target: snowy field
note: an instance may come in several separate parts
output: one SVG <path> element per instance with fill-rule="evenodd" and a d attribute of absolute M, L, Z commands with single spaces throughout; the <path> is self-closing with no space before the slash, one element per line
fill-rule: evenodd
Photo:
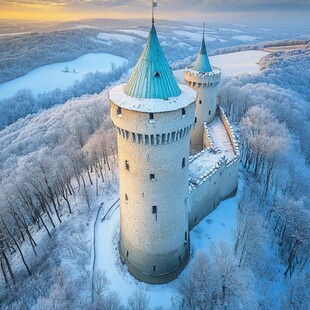
<path fill-rule="evenodd" d="M 210 57 L 210 61 L 211 65 L 220 68 L 223 76 L 233 76 L 238 74 L 249 73 L 255 73 L 259 72 L 260 67 L 258 63 L 262 57 L 263 57 L 270 53 L 263 51 L 255 51 L 249 50 L 251 51 L 246 51 L 238 52 L 227 54 L 212 56 Z M 179 83 L 184 83 L 183 73 L 183 69 L 174 71 L 174 73 Z"/>
<path fill-rule="evenodd" d="M 236 35 L 238 36 L 234 36 L 231 38 L 244 42 L 251 42 L 257 40 L 258 38 L 253 36 L 245 35 Z"/>
<path fill-rule="evenodd" d="M 117 40 L 123 42 L 133 43 L 135 42 L 135 38 L 131 36 L 123 34 L 113 33 L 108 33 L 102 32 L 97 35 L 97 38 L 101 40 L 108 41 L 113 40 Z"/>
<path fill-rule="evenodd" d="M 181 36 L 185 36 L 193 40 L 197 41 L 201 41 L 202 39 L 202 37 L 201 30 L 197 32 L 192 32 L 186 31 L 178 30 L 173 32 L 176 33 L 174 34 Z M 205 41 L 212 42 L 212 41 L 216 41 L 218 37 L 205 36 Z"/>
<path fill-rule="evenodd" d="M 149 295 L 151 307 L 161 306 L 166 309 L 173 305 L 177 305 L 179 301 L 177 289 L 180 281 L 187 271 L 187 267 L 177 279 L 167 284 L 159 285 L 152 285 L 140 282 L 128 273 L 126 266 L 121 263 L 119 256 L 118 249 L 119 231 L 120 217 L 119 208 L 117 208 L 109 220 L 101 220 L 109 206 L 105 205 L 99 214 L 95 229 L 95 248 L 95 271 L 103 271 L 111 282 L 110 288 L 118 293 L 121 301 L 125 304 L 132 293 L 137 289 L 141 289 Z M 195 252 L 200 249 L 207 250 L 212 243 L 217 243 L 223 240 L 232 245 L 236 226 L 236 222 L 238 195 L 233 198 L 226 200 L 219 205 L 219 207 L 197 225 L 191 232 L 191 256 L 195 255 Z"/>
<path fill-rule="evenodd" d="M 95 53 L 89 53 L 78 58 L 72 61 L 52 64 L 50 65 L 40 67 L 19 78 L 0 84 L 0 99 L 14 95 L 15 92 L 21 89 L 30 89 L 35 94 L 36 94 L 46 91 L 50 91 L 56 88 L 65 89 L 70 86 L 73 85 L 76 80 L 81 80 L 87 73 L 96 71 L 103 72 L 108 72 L 112 70 L 112 66 L 119 67 L 128 61 L 124 58 L 113 55 L 104 53 L 93 54 Z M 68 70 L 68 72 L 64 72 Z"/>

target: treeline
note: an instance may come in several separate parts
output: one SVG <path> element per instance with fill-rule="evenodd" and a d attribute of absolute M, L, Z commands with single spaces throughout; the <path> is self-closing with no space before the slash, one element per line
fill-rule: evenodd
<path fill-rule="evenodd" d="M 261 50 L 265 48 L 272 47 L 286 46 L 295 45 L 302 45 L 306 46 L 309 44 L 310 40 L 296 39 L 292 39 L 294 40 L 286 40 L 274 41 L 251 44 L 244 44 L 233 47 L 229 47 L 221 48 L 217 49 L 212 55 L 218 55 L 236 52 L 248 50 Z"/>
<path fill-rule="evenodd" d="M 27 261 L 22 245 L 25 241 L 32 248 L 33 254 L 37 255 L 37 244 L 33 236 L 34 231 L 29 228 L 36 225 L 38 230 L 44 229 L 47 235 L 51 237 L 54 229 L 62 220 L 62 213 L 72 214 L 73 210 L 72 199 L 77 192 L 81 193 L 89 210 L 91 198 L 87 185 L 94 184 L 98 193 L 99 182 L 115 182 L 116 176 L 114 172 L 116 145 L 113 128 L 110 120 L 107 93 L 91 97 L 84 96 L 78 100 L 70 101 L 64 105 L 21 120 L 2 131 L 0 137 L 1 151 L 0 160 L 1 164 L 0 169 L 0 263 L 2 276 L 6 284 L 10 287 L 16 282 L 16 274 L 20 275 L 20 270 L 15 267 L 21 265 L 16 262 L 13 267 L 11 257 L 16 253 L 29 276 L 33 273 L 32 262 Z"/>
<path fill-rule="evenodd" d="M 86 74 L 84 78 L 80 81 L 76 81 L 73 85 L 64 90 L 57 89 L 47 92 L 41 93 L 36 96 L 29 90 L 26 89 L 18 91 L 14 96 L 6 99 L 0 100 L 0 130 L 13 123 L 19 119 L 38 112 L 38 111 L 48 109 L 56 105 L 62 104 L 71 99 L 87 94 L 97 94 L 110 85 L 121 78 L 124 73 L 128 70 L 130 64 L 125 64 L 110 71 L 106 73 L 96 72 Z"/>
<path fill-rule="evenodd" d="M 95 39 L 100 30 L 96 29 L 85 28 L 83 29 L 76 29 L 37 34 L 33 35 L 15 36 L 7 38 L 1 40 L 0 49 L 0 83 L 12 80 L 25 74 L 38 67 L 54 63 L 70 61 L 88 53 L 108 53 L 126 58 L 134 63 L 136 61 L 137 55 L 142 50 L 142 45 L 125 42 L 118 42 L 118 44 L 106 44 Z"/>
<path fill-rule="evenodd" d="M 240 139 L 242 166 L 242 176 L 239 182 L 241 189 L 241 195 L 238 205 L 237 224 L 233 244 L 224 243 L 211 245 L 207 252 L 197 252 L 192 260 L 179 288 L 181 296 L 181 309 L 309 309 L 310 279 L 309 252 L 310 217 L 309 202 L 310 175 L 309 162 L 310 138 L 309 124 L 310 114 L 307 87 L 310 83 L 309 73 L 302 69 L 309 67 L 309 50 L 274 54 L 265 59 L 265 69 L 256 75 L 245 75 L 227 78 L 222 82 L 219 92 L 219 101 L 235 126 Z M 292 81 L 287 80 L 286 71 L 290 72 Z"/>

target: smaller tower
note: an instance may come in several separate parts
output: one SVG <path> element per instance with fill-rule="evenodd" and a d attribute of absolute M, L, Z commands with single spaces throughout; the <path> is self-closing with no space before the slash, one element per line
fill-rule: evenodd
<path fill-rule="evenodd" d="M 196 60 L 194 64 L 185 68 L 184 73 L 184 77 L 186 84 L 197 92 L 195 122 L 194 128 L 192 129 L 191 136 L 191 149 L 199 152 L 208 145 L 204 145 L 204 123 L 209 124 L 215 119 L 216 107 L 217 87 L 221 79 L 221 70 L 211 66 L 209 60 L 207 52 L 203 32 L 202 44 Z"/>

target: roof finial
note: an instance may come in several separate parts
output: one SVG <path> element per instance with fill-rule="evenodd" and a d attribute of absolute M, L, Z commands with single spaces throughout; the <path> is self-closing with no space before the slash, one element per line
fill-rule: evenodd
<path fill-rule="evenodd" d="M 157 1 L 155 0 L 156 1 L 152 0 L 152 24 L 154 24 L 154 8 L 157 7 Z"/>
<path fill-rule="evenodd" d="M 203 24 L 203 38 L 205 34 L 205 21 Z"/>

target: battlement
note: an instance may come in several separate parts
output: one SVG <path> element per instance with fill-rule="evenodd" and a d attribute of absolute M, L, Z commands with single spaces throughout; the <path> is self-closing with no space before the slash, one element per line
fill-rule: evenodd
<path fill-rule="evenodd" d="M 240 152 L 234 131 L 221 107 L 219 107 L 217 116 L 212 123 L 208 124 L 204 123 L 205 136 L 208 146 L 200 152 L 189 158 L 189 169 L 190 175 L 188 181 L 189 185 L 188 192 L 188 198 L 190 202 L 190 228 L 194 227 L 199 221 L 216 208 L 221 201 L 233 194 L 236 190 L 238 182 L 238 176 Z"/>
<path fill-rule="evenodd" d="M 203 88 L 216 87 L 219 83 L 221 79 L 221 71 L 219 68 L 213 67 L 213 71 L 209 72 L 199 72 L 192 69 L 192 67 L 186 67 L 184 70 L 184 79 L 187 85 L 194 88 L 198 88 L 202 87 Z"/>
<path fill-rule="evenodd" d="M 193 125 L 189 125 L 189 126 L 183 128 L 175 131 L 161 134 L 151 134 L 149 135 L 131 132 L 128 131 L 120 128 L 116 128 L 118 129 L 118 134 L 125 139 L 130 140 L 134 143 L 148 145 L 158 145 L 167 144 L 178 141 L 179 140 L 190 134 L 191 129 Z"/>

